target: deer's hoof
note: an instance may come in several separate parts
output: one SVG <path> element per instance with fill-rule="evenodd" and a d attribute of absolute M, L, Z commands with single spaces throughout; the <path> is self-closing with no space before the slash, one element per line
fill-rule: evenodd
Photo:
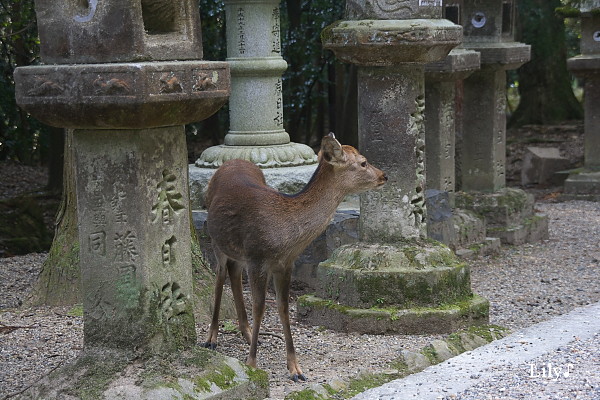
<path fill-rule="evenodd" d="M 203 347 L 211 350 L 215 350 L 217 347 L 217 343 L 207 342 L 206 341 L 203 345 Z"/>
<path fill-rule="evenodd" d="M 307 381 L 307 378 L 302 374 L 295 374 L 291 376 L 291 379 L 295 382 L 303 381 Z"/>

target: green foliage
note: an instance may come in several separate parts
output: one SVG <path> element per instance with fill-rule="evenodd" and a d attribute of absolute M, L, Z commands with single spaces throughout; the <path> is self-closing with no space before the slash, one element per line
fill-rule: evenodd
<path fill-rule="evenodd" d="M 333 73 L 334 59 L 333 53 L 323 50 L 320 37 L 322 30 L 327 26 L 343 17 L 345 2 L 341 1 L 311 0 L 287 0 L 282 3 L 281 23 L 282 33 L 282 54 L 289 66 L 283 77 L 284 87 L 284 114 L 287 130 L 294 141 L 310 143 L 312 136 L 320 138 L 327 126 L 331 125 L 332 121 L 327 121 L 326 116 L 330 114 L 330 94 L 335 90 Z"/>
<path fill-rule="evenodd" d="M 30 164 L 41 161 L 46 155 L 48 133 L 41 124 L 26 113 L 18 108 L 15 101 L 15 89 L 13 73 L 16 67 L 34 64 L 38 62 L 39 48 L 39 40 L 37 34 L 36 16 L 34 10 L 34 0 L 16 0 L 12 1 L 0 0 L 0 72 L 0 160 L 11 159 Z"/>

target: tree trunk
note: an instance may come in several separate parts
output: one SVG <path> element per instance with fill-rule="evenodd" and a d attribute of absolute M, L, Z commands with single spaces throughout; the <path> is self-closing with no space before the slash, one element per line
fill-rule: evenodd
<path fill-rule="evenodd" d="M 519 90 L 521 98 L 519 105 L 509 121 L 509 126 L 521 126 L 527 124 L 551 124 L 567 120 L 579 119 L 583 117 L 582 107 L 574 96 L 571 86 L 571 78 L 567 70 L 566 63 L 567 54 L 564 23 L 562 18 L 556 15 L 555 9 L 561 5 L 561 0 L 519 0 L 519 31 L 517 39 L 532 46 L 532 60 L 518 69 L 519 83 Z"/>
<path fill-rule="evenodd" d="M 61 205 L 56 219 L 55 230 L 55 236 L 48 257 L 44 263 L 36 284 L 32 292 L 30 300 L 30 305 L 48 305 L 52 306 L 77 304 L 82 302 L 80 287 L 79 251 L 75 182 L 74 163 L 74 154 L 72 145 L 73 137 L 73 130 L 66 130 L 64 150 L 63 183 L 63 191 Z"/>

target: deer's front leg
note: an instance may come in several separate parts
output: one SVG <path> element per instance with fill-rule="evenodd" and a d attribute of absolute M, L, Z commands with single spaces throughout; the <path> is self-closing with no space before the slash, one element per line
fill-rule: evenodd
<path fill-rule="evenodd" d="M 277 302 L 280 319 L 283 329 L 286 344 L 287 364 L 291 379 L 295 382 L 299 380 L 305 381 L 307 380 L 300 367 L 296 355 L 291 332 L 289 314 L 289 289 L 291 277 L 291 268 L 287 274 L 287 271 L 273 275 L 274 284 L 277 294 Z"/>

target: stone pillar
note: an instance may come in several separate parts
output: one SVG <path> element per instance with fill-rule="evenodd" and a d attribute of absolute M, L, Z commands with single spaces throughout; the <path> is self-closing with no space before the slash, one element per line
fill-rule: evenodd
<path fill-rule="evenodd" d="M 584 111 L 585 115 L 584 134 L 584 169 L 571 174 L 565 182 L 565 197 L 579 198 L 599 201 L 600 199 L 600 146 L 600 0 L 593 0 L 580 7 L 582 36 L 581 41 L 581 54 L 568 60 L 568 69 L 584 80 Z"/>
<path fill-rule="evenodd" d="M 506 70 L 515 69 L 530 59 L 530 46 L 513 41 L 515 5 L 513 0 L 492 0 L 485 2 L 474 0 L 463 0 L 460 12 L 465 37 L 463 47 L 480 52 L 482 68 L 463 81 L 463 116 L 461 148 L 457 149 L 460 164 L 462 191 L 456 198 L 456 205 L 461 208 L 472 210 L 486 219 L 489 236 L 499 237 L 504 243 L 519 244 L 547 237 L 547 216 L 533 214 L 533 197 L 521 190 L 506 188 L 505 164 L 506 158 Z"/>
<path fill-rule="evenodd" d="M 223 145 L 212 147 L 204 151 L 196 162 L 194 167 L 190 167 L 190 175 L 193 181 L 193 197 L 197 199 L 194 206 L 202 206 L 205 188 L 215 169 L 225 161 L 232 159 L 246 159 L 265 169 L 267 182 L 279 189 L 290 191 L 299 190 L 307 183 L 315 169 L 317 160 L 315 153 L 309 146 L 292 142 L 284 127 L 282 91 L 282 75 L 288 66 L 281 56 L 279 0 L 225 0 L 227 27 L 227 61 L 231 66 L 232 92 L 229 104 L 230 110 L 230 128 Z M 286 170 L 284 175 L 291 175 L 288 179 L 284 178 L 282 182 L 274 182 L 271 175 L 278 175 L 278 172 L 270 173 L 272 168 L 300 167 Z"/>
<path fill-rule="evenodd" d="M 384 188 L 362 194 L 359 225 L 360 243 L 338 247 L 330 259 L 320 264 L 317 270 L 317 278 L 321 285 L 316 296 L 305 296 L 299 300 L 299 315 L 312 323 L 342 330 L 374 333 L 395 332 L 409 333 L 444 332 L 465 324 L 487 320 L 487 301 L 471 294 L 469 268 L 458 262 L 449 248 L 423 240 L 426 234 L 425 178 L 425 87 L 424 72 L 425 64 L 444 59 L 452 48 L 460 43 L 462 33 L 460 27 L 442 19 L 441 1 L 421 1 L 387 2 L 372 0 L 357 0 L 347 2 L 347 18 L 326 28 L 322 34 L 324 47 L 333 51 L 340 60 L 358 65 L 358 124 L 360 152 L 372 163 L 386 172 L 389 179 Z M 453 304 L 464 301 L 464 308 L 444 313 L 439 307 L 442 303 Z M 426 316 L 410 307 L 431 307 Z M 372 306 L 387 310 L 373 311 Z"/>
<path fill-rule="evenodd" d="M 479 52 L 458 48 L 452 50 L 443 61 L 427 64 L 425 68 L 426 82 L 425 86 L 426 110 L 425 127 L 426 133 L 426 152 L 427 188 L 450 192 L 455 192 L 455 133 L 456 129 L 455 118 L 455 100 L 456 94 L 455 87 L 457 81 L 465 79 L 480 67 L 480 61 Z"/>
<path fill-rule="evenodd" d="M 427 174 L 426 189 L 426 201 L 428 212 L 427 228 L 428 236 L 447 245 L 462 255 L 469 255 L 474 251 L 467 249 L 476 245 L 479 253 L 487 253 L 496 251 L 500 243 L 497 239 L 486 238 L 484 220 L 470 211 L 454 208 L 454 195 L 456 184 L 455 168 L 456 114 L 456 84 L 470 75 L 480 67 L 480 56 L 478 52 L 461 48 L 457 48 L 452 50 L 444 60 L 426 65 L 425 70 L 426 81 L 425 86 L 426 109 L 425 113 L 426 149 L 426 168 Z M 448 11 L 458 6 L 453 2 L 452 6 L 445 6 L 444 14 L 448 20 L 457 14 Z M 459 19 L 455 17 L 454 23 L 458 23 Z"/>
<path fill-rule="evenodd" d="M 44 123 L 70 129 L 73 136 L 84 318 L 84 351 L 73 363 L 54 372 L 24 393 L 23 398 L 61 399 L 66 397 L 131 398 L 143 399 L 169 397 L 206 398 L 206 385 L 198 382 L 207 369 L 219 368 L 236 362 L 193 348 L 196 340 L 193 304 L 194 300 L 190 251 L 191 243 L 186 150 L 184 124 L 207 118 L 225 103 L 229 95 L 229 67 L 225 62 L 203 62 L 197 6 L 194 0 L 145 0 L 125 6 L 116 1 L 54 2 L 36 0 L 43 61 L 52 65 L 16 68 L 15 75 L 17 103 Z M 251 386 L 247 375 L 241 382 L 243 387 Z M 253 387 L 247 395 L 257 397 Z M 182 386 L 173 388 L 173 380 Z M 205 359 L 203 365 L 193 360 Z"/>

